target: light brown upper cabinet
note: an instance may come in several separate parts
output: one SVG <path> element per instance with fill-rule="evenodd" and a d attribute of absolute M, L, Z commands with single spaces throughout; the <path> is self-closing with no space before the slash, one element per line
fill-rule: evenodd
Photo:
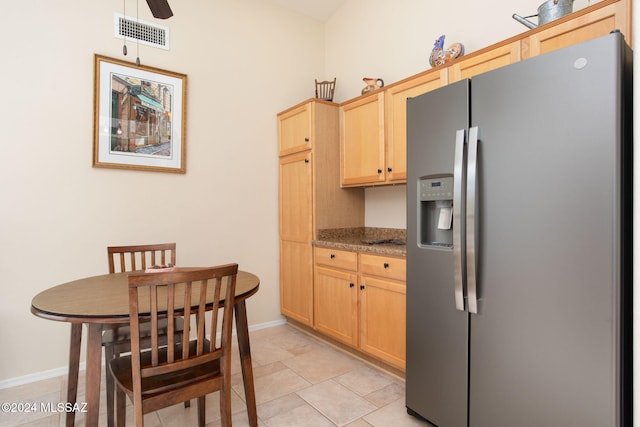
<path fill-rule="evenodd" d="M 341 144 L 341 182 L 343 187 L 406 183 L 406 100 L 445 85 L 447 81 L 447 73 L 445 68 L 438 70 L 431 70 L 394 84 L 376 93 L 356 98 L 342 104 L 340 108 Z"/>
<path fill-rule="evenodd" d="M 511 64 L 520 60 L 520 41 L 514 42 L 494 47 L 486 51 L 473 56 L 456 61 L 448 68 L 449 74 L 449 82 L 451 83 L 465 79 L 495 69 Z"/>
<path fill-rule="evenodd" d="M 614 30 L 619 30 L 625 37 L 626 42 L 631 45 L 632 41 L 631 6 L 631 2 L 627 0 L 606 0 L 566 16 L 557 21 L 541 27 L 539 31 L 533 31 L 530 36 L 522 40 L 523 48 L 523 58 L 528 58 L 605 35 Z"/>
<path fill-rule="evenodd" d="M 406 147 L 407 143 L 406 126 L 406 102 L 408 98 L 415 97 L 447 84 L 447 73 L 445 69 L 426 72 L 387 87 L 385 91 L 385 125 L 386 139 L 385 150 L 386 184 L 406 183 Z"/>
<path fill-rule="evenodd" d="M 370 94 L 342 104 L 340 108 L 341 177 L 342 186 L 358 186 L 378 184 L 384 182 L 385 178 L 384 163 L 384 92 L 380 90 Z"/>
<path fill-rule="evenodd" d="M 311 148 L 312 116 L 312 105 L 309 103 L 305 103 L 282 113 L 278 120 L 279 148 L 279 156 L 283 156 L 294 153 L 306 150 Z"/>
<path fill-rule="evenodd" d="M 346 101 L 340 106 L 341 170 L 341 185 L 345 187 L 368 186 L 404 183 L 406 179 L 406 99 L 435 89 L 446 84 L 451 83 L 517 62 L 524 59 L 607 34 L 613 30 L 620 30 L 625 36 L 627 43 L 632 44 L 631 6 L 630 0 L 604 0 L 532 30 L 527 30 L 516 36 L 457 59 L 448 65 L 429 70 L 383 88 L 371 94 L 362 96 Z"/>

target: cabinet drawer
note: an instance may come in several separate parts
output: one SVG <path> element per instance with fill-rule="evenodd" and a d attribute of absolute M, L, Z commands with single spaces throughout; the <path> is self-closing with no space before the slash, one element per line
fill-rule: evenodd
<path fill-rule="evenodd" d="M 336 268 L 354 271 L 357 271 L 357 253 L 348 251 L 338 250 L 330 248 L 325 248 L 315 247 L 315 264 Z"/>
<path fill-rule="evenodd" d="M 366 254 L 362 253 L 360 256 L 360 271 L 362 274 L 373 275 L 397 280 L 406 281 L 406 259 L 385 256 Z"/>

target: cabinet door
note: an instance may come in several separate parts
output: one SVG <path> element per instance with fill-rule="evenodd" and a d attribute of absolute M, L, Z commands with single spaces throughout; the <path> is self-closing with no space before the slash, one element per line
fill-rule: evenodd
<path fill-rule="evenodd" d="M 521 49 L 520 41 L 516 41 L 511 43 L 494 48 L 486 52 L 472 56 L 467 59 L 460 60 L 452 64 L 449 68 L 449 83 L 451 83 L 483 73 L 521 60 L 520 48 Z"/>
<path fill-rule="evenodd" d="M 313 323 L 313 259 L 311 241 L 313 237 L 312 184 L 312 165 L 310 152 L 304 152 L 280 158 L 280 190 L 279 194 L 280 212 L 280 273 L 281 313 L 311 327 Z"/>
<path fill-rule="evenodd" d="M 307 103 L 281 113 L 278 117 L 279 155 L 282 156 L 305 150 L 311 148 L 312 116 L 312 111 L 313 107 L 311 103 Z"/>
<path fill-rule="evenodd" d="M 631 35 L 630 14 L 627 9 L 631 6 L 625 1 L 619 1 L 582 15 L 578 14 L 575 18 L 559 24 L 550 26 L 550 28 L 532 34 L 529 38 L 523 41 L 528 48 L 525 52 L 525 57 L 532 57 L 564 47 L 575 44 L 608 34 L 612 31 L 618 29 L 626 38 L 628 43 L 632 42 Z"/>
<path fill-rule="evenodd" d="M 312 152 L 304 152 L 280 158 L 279 186 L 280 220 L 280 239 L 285 240 L 310 243 L 313 237 L 313 210 L 312 203 L 313 197 L 312 190 Z"/>
<path fill-rule="evenodd" d="M 389 87 L 385 91 L 385 121 L 386 143 L 386 180 L 393 183 L 406 182 L 406 100 L 430 91 L 447 84 L 447 73 L 445 68 L 441 70 L 432 72 Z"/>
<path fill-rule="evenodd" d="M 341 147 L 341 178 L 343 186 L 354 186 L 384 182 L 385 178 L 384 163 L 384 118 L 383 91 L 379 92 L 342 105 L 340 109 Z"/>
<path fill-rule="evenodd" d="M 345 271 L 316 267 L 315 274 L 315 329 L 344 343 L 354 346 L 358 345 L 358 317 L 357 304 L 356 275 Z"/>
<path fill-rule="evenodd" d="M 392 365 L 404 370 L 406 361 L 406 287 L 405 283 L 379 279 L 366 276 L 362 276 L 360 290 L 360 313 L 361 329 L 360 346 L 362 350 Z"/>
<path fill-rule="evenodd" d="M 280 245 L 280 302 L 282 314 L 302 323 L 309 326 L 313 326 L 313 277 L 312 248 L 309 243 L 296 242 L 281 240 Z"/>

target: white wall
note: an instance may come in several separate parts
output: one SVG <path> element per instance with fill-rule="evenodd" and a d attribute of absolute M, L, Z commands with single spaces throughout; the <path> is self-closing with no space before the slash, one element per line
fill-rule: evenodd
<path fill-rule="evenodd" d="M 512 19 L 512 14 L 517 13 L 523 16 L 535 14 L 542 0 L 515 0 L 507 2 L 500 0 L 441 2 L 418 0 L 349 0 L 326 22 L 326 78 L 337 77 L 335 101 L 340 102 L 358 96 L 364 86 L 363 77 L 379 77 L 389 84 L 431 68 L 429 64 L 429 57 L 435 41 L 440 35 L 445 34 L 445 46 L 460 41 L 465 47 L 465 52 L 470 53 L 528 30 L 525 26 Z M 573 10 L 575 11 L 598 2 L 593 0 L 575 0 Z M 535 23 L 537 18 L 530 18 Z"/>
<path fill-rule="evenodd" d="M 142 63 L 188 74 L 187 137 L 187 175 L 92 168 L 93 53 L 135 61 L 136 47 L 129 42 L 129 57 L 122 57 L 122 41 L 113 37 L 113 13 L 122 12 L 122 0 L 52 2 L 50 1 L 4 3 L 0 31 L 3 58 L 2 77 L 0 184 L 0 342 L 4 351 L 0 364 L 0 381 L 66 366 L 69 325 L 37 318 L 29 312 L 31 297 L 52 285 L 107 271 L 106 245 L 177 241 L 179 265 L 201 265 L 235 261 L 261 277 L 261 291 L 247 303 L 251 326 L 279 320 L 276 113 L 313 96 L 313 78 L 337 78 L 336 102 L 359 95 L 363 76 L 382 77 L 388 84 L 429 68 L 427 59 L 436 36 L 447 34 L 446 43 L 463 42 L 469 52 L 527 30 L 511 19 L 511 13 L 534 14 L 541 0 L 430 2 L 422 0 L 350 0 L 325 24 L 280 8 L 265 0 L 196 0 L 171 2 L 175 17 L 159 23 L 171 27 L 171 51 L 140 47 Z M 367 226 L 405 227 L 403 186 L 367 190 Z M 144 2 L 140 1 L 140 19 L 153 21 Z M 135 13 L 135 1 L 127 0 L 127 14 Z"/>
<path fill-rule="evenodd" d="M 277 185 L 278 178 L 276 113 L 313 95 L 314 81 L 324 67 L 324 35 L 322 23 L 282 9 L 265 0 L 209 0 L 171 1 L 174 17 L 157 23 L 170 27 L 171 51 L 140 46 L 141 63 L 188 74 L 187 117 L 187 175 L 92 168 L 93 53 L 135 61 L 136 43 L 128 42 L 129 57 L 122 56 L 122 40 L 114 38 L 114 12 L 122 12 L 123 0 L 69 0 L 64 3 L 40 0 L 34 2 L 4 2 L 0 28 L 2 50 L 0 119 L 2 148 L 0 156 L 0 341 L 3 352 L 0 363 L 0 381 L 66 366 L 69 325 L 38 318 L 30 313 L 30 298 L 52 285 L 107 271 L 106 245 L 177 241 L 179 265 L 208 265 L 233 262 L 261 277 L 261 289 L 248 303 L 249 323 L 254 325 L 279 320 Z M 140 1 L 140 19 L 154 22 L 144 1 Z M 127 14 L 135 14 L 135 1 L 128 0 Z"/>

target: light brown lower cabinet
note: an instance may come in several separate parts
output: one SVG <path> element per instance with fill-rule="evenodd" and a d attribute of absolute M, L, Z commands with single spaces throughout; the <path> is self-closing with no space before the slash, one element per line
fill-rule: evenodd
<path fill-rule="evenodd" d="M 315 330 L 346 344 L 357 347 L 358 343 L 358 337 L 357 333 L 358 327 L 358 294 L 355 288 L 357 284 L 357 274 L 352 272 L 321 267 L 316 267 L 314 280 L 315 292 L 314 301 L 316 314 L 315 319 Z"/>
<path fill-rule="evenodd" d="M 281 287 L 280 285 L 281 310 L 282 314 L 306 325 L 312 325 L 313 321 L 313 277 L 312 248 L 310 243 L 281 240 L 280 245 L 280 255 L 281 259 L 280 268 Z"/>
<path fill-rule="evenodd" d="M 314 273 L 314 327 L 318 332 L 357 349 L 398 369 L 405 370 L 406 328 L 406 260 L 401 258 L 316 247 L 314 256 L 315 260 Z"/>
<path fill-rule="evenodd" d="M 359 289 L 360 303 L 360 348 L 367 353 L 403 370 L 405 369 L 406 353 L 406 259 L 361 253 L 359 261 L 360 285 Z"/>

